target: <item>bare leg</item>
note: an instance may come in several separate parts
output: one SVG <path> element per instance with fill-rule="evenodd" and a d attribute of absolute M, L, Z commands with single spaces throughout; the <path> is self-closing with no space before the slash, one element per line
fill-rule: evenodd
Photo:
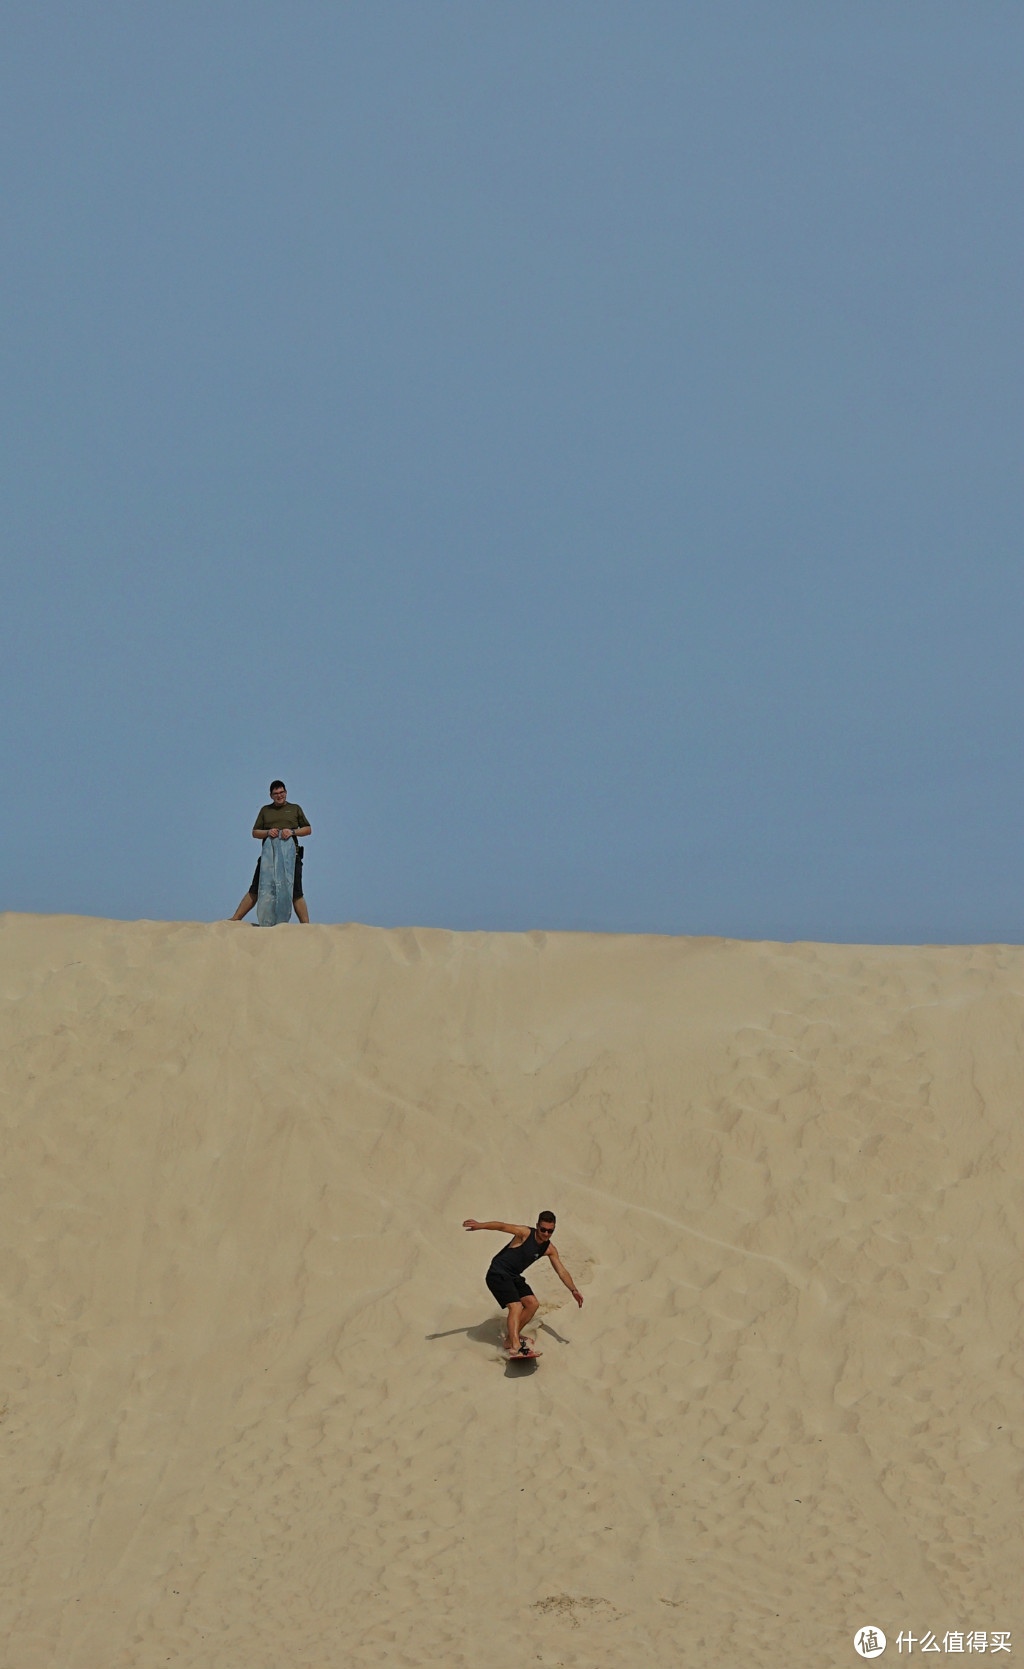
<path fill-rule="evenodd" d="M 255 897 L 248 891 L 241 901 L 233 916 L 229 919 L 234 922 L 242 920 L 246 914 L 250 913 L 256 902 Z"/>
<path fill-rule="evenodd" d="M 293 906 L 300 923 L 309 924 L 309 916 L 307 907 L 304 898 L 300 898 L 293 900 Z"/>
<path fill-rule="evenodd" d="M 539 1306 L 539 1301 L 532 1295 L 523 1300 L 511 1302 L 508 1307 L 508 1317 L 506 1346 L 511 1354 L 519 1351 L 521 1330 L 534 1316 Z"/>
<path fill-rule="evenodd" d="M 521 1324 L 523 1305 L 521 1301 L 514 1301 L 508 1305 L 508 1316 L 506 1332 L 506 1348 L 513 1353 L 519 1350 L 519 1331 Z"/>
<path fill-rule="evenodd" d="M 523 1300 L 522 1309 L 522 1315 L 520 1321 L 520 1334 L 533 1319 L 539 1307 L 539 1300 L 532 1295 Z"/>

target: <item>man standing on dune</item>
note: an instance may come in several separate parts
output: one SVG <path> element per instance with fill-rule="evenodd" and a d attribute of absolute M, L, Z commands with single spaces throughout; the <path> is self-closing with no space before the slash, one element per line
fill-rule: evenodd
<path fill-rule="evenodd" d="M 252 831 L 253 837 L 262 841 L 269 839 L 295 840 L 295 863 L 292 902 L 298 919 L 303 924 L 309 924 L 308 910 L 303 896 L 302 873 L 303 850 L 298 844 L 298 838 L 311 835 L 311 828 L 301 807 L 288 801 L 286 785 L 278 779 L 270 784 L 271 804 L 261 807 Z M 259 893 L 261 859 L 259 860 L 248 892 L 242 899 L 231 920 L 240 921 L 255 906 Z"/>
<path fill-rule="evenodd" d="M 473 1219 L 464 1220 L 463 1226 L 467 1231 L 490 1230 L 513 1236 L 510 1242 L 492 1260 L 485 1278 L 488 1288 L 500 1306 L 508 1311 L 505 1347 L 510 1356 L 532 1354 L 529 1342 L 521 1338 L 521 1331 L 533 1318 L 540 1304 L 523 1277 L 524 1270 L 543 1257 L 547 1257 L 561 1280 L 582 1308 L 583 1298 L 561 1261 L 552 1240 L 556 1219 L 551 1211 L 541 1211 L 535 1229 L 498 1221 L 479 1222 Z"/>

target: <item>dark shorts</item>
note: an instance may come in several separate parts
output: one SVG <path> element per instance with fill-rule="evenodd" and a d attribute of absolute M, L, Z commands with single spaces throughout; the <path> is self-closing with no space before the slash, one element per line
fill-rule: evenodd
<path fill-rule="evenodd" d="M 304 849 L 296 844 L 296 856 L 293 885 L 293 901 L 303 898 L 302 873 L 302 868 Z M 258 860 L 250 887 L 249 892 L 254 899 L 258 898 L 261 860 Z"/>
<path fill-rule="evenodd" d="M 525 1298 L 534 1295 L 530 1287 L 522 1276 L 489 1270 L 485 1278 L 487 1287 L 501 1307 L 505 1308 L 512 1302 L 521 1301 Z"/>

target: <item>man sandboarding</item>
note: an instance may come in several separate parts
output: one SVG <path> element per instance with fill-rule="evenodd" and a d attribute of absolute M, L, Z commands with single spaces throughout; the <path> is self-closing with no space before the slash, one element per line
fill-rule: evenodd
<path fill-rule="evenodd" d="M 494 1256 L 485 1277 L 486 1285 L 500 1306 L 508 1311 L 505 1348 L 510 1358 L 529 1360 L 537 1355 L 529 1341 L 521 1338 L 521 1331 L 533 1318 L 539 1306 L 538 1300 L 523 1277 L 524 1270 L 543 1257 L 547 1257 L 561 1280 L 582 1308 L 583 1298 L 561 1261 L 552 1240 L 556 1219 L 551 1211 L 541 1211 L 535 1229 L 505 1222 L 465 1220 L 462 1226 L 468 1231 L 491 1230 L 512 1236 L 511 1242 Z"/>

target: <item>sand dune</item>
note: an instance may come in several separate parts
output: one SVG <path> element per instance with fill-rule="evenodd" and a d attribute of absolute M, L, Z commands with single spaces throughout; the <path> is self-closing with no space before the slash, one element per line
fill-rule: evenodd
<path fill-rule="evenodd" d="M 869 948 L 606 936 L 162 924 L 6 916 L 0 934 L 5 1155 L 3 1250 L 4 1658 L 9 1669 L 327 1669 L 420 1665 L 620 1669 L 674 1664 L 799 1669 L 858 1662 L 851 1636 L 863 1624 L 899 1631 L 1011 1630 L 1013 1654 L 1024 1653 L 1013 1473 L 1020 1460 L 1018 1337 L 1024 951 L 1008 947 Z M 509 1370 L 498 1353 L 501 1319 L 482 1282 L 500 1237 L 461 1231 L 463 1217 L 531 1219 L 545 1206 L 558 1212 L 557 1246 L 587 1298 L 582 1313 L 548 1270 L 538 1276 L 543 1357 L 535 1369 Z"/>

